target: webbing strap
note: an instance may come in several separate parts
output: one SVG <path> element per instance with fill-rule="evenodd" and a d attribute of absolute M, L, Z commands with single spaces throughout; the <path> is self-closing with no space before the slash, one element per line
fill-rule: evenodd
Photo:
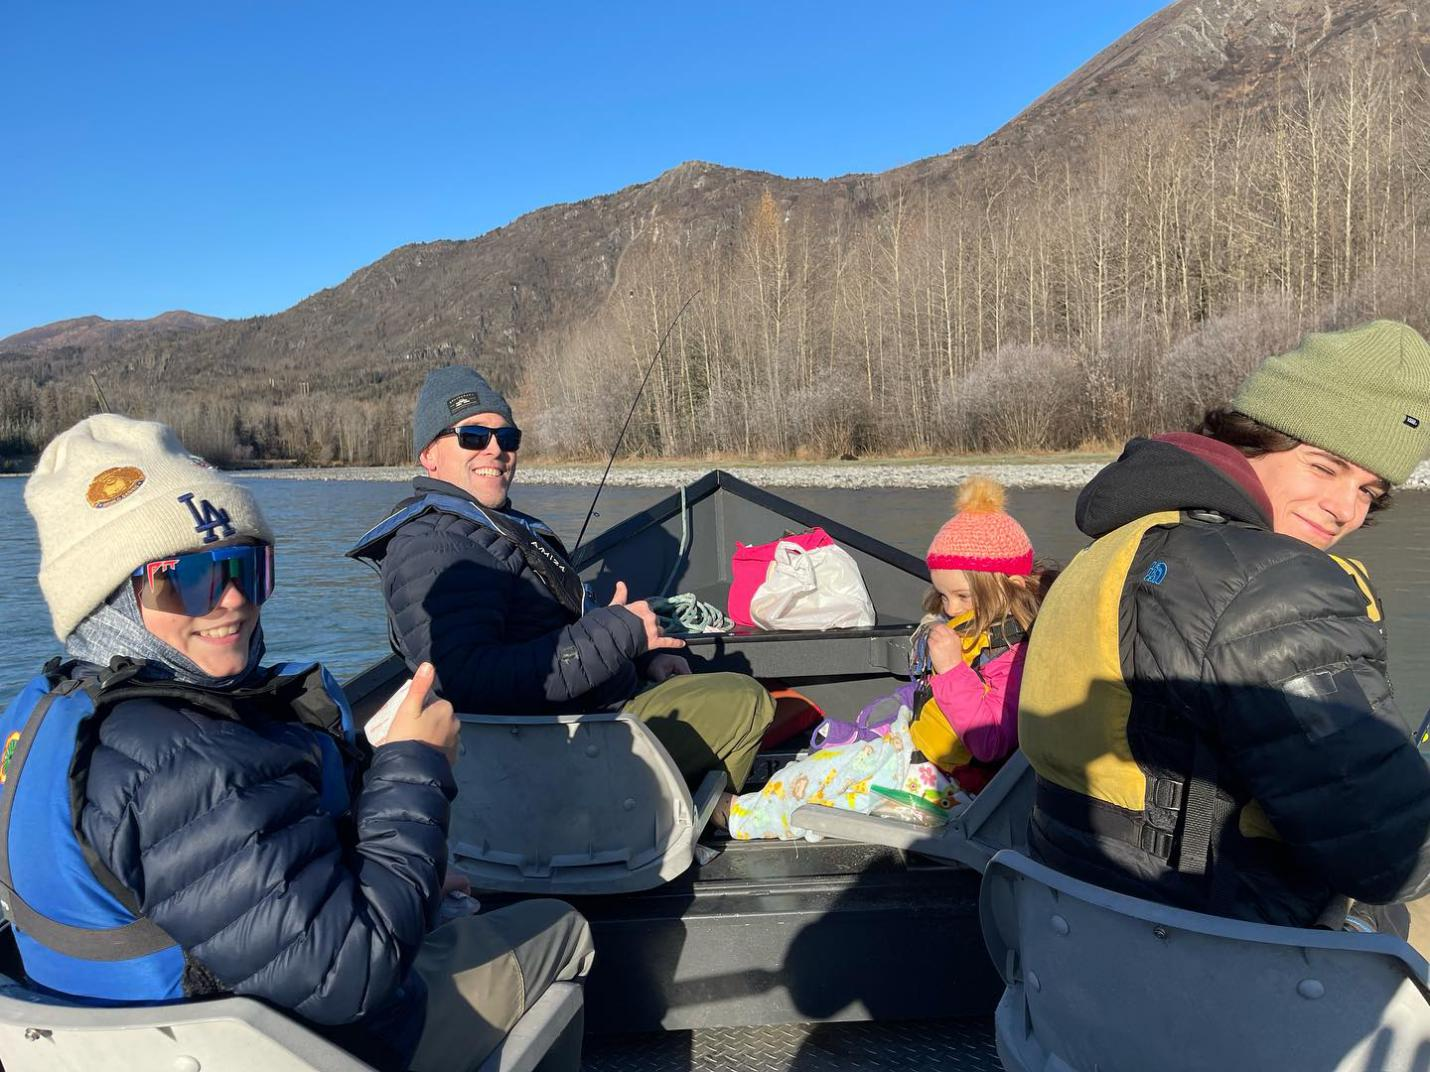
<path fill-rule="evenodd" d="M 5 784 L 0 795 L 0 906 L 19 930 L 55 952 L 78 959 L 93 961 L 120 961 L 146 956 L 175 945 L 175 941 L 150 920 L 141 916 L 130 923 L 115 928 L 91 929 L 62 924 L 49 918 L 33 908 L 15 891 L 10 864 L 10 828 L 13 808 L 28 755 L 43 720 L 56 698 L 74 690 L 62 691 L 63 687 L 45 695 L 36 705 L 26 722 L 11 758 Z"/>
<path fill-rule="evenodd" d="M 1209 910 L 1215 913 L 1225 912 L 1235 896 L 1236 872 L 1230 861 L 1216 858 L 1212 848 L 1225 826 L 1237 811 L 1237 805 L 1218 789 L 1216 755 L 1199 733 L 1193 763 L 1193 776 L 1187 785 L 1185 817 L 1177 867 L 1180 873 L 1203 878 L 1210 872 L 1210 882 L 1206 889 Z"/>
<path fill-rule="evenodd" d="M 1192 776 L 1187 782 L 1185 816 L 1177 869 L 1186 875 L 1201 876 L 1207 873 L 1217 801 L 1215 756 L 1198 733 L 1195 747 Z"/>

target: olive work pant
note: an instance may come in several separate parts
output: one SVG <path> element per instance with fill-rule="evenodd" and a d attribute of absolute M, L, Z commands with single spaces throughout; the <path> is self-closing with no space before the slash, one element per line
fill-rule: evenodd
<path fill-rule="evenodd" d="M 624 710 L 640 719 L 668 751 L 688 783 L 697 787 L 707 772 L 724 769 L 730 790 L 738 793 L 749 773 L 763 737 L 773 718 L 776 705 L 767 691 L 755 679 L 741 674 L 727 673 L 676 675 L 641 692 L 626 703 Z"/>
<path fill-rule="evenodd" d="M 551 983 L 582 978 L 589 970 L 595 953 L 585 918 L 561 901 L 541 899 L 524 901 L 486 913 L 454 920 L 428 934 L 414 963 L 428 990 L 426 1017 L 411 1072 L 467 1072 L 478 1067 Z M 536 1068 L 542 1072 L 578 1072 L 584 1019 L 579 1012 Z"/>

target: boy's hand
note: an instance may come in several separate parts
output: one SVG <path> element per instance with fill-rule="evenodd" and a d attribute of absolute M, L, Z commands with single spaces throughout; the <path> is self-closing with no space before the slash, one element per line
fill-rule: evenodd
<path fill-rule="evenodd" d="M 456 763 L 460 730 L 460 724 L 450 703 L 442 699 L 427 703 L 436 672 L 430 663 L 424 661 L 413 676 L 408 693 L 394 716 L 383 745 L 405 740 L 419 741 L 442 751 L 452 765 Z"/>

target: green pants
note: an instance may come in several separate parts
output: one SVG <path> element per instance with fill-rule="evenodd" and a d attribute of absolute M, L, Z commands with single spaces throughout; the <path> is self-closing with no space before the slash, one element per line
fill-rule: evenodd
<path fill-rule="evenodd" d="M 738 792 L 747 778 L 765 732 L 773 717 L 775 705 L 768 692 L 755 679 L 736 673 L 677 675 L 636 695 L 625 705 L 625 711 L 639 718 L 669 752 L 687 782 L 696 787 L 707 772 L 724 769 L 730 790 Z"/>

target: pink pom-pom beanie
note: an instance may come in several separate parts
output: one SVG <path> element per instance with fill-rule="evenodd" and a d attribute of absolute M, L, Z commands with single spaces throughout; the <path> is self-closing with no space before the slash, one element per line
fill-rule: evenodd
<path fill-rule="evenodd" d="M 960 487 L 955 500 L 955 515 L 939 529 L 928 550 L 926 561 L 930 569 L 953 569 L 1014 575 L 1030 575 L 1033 565 L 1033 549 L 1027 533 L 1017 521 L 1004 511 L 1005 493 L 1001 485 L 985 477 L 971 477 Z"/>

